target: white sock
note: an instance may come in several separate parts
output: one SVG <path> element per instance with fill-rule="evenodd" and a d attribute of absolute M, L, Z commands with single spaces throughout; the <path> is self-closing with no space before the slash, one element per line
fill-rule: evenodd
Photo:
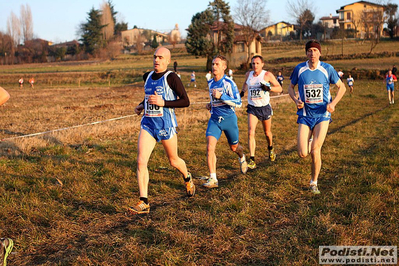
<path fill-rule="evenodd" d="M 311 187 L 313 185 L 317 186 L 317 181 L 315 181 L 311 180 L 310 183 Z"/>
<path fill-rule="evenodd" d="M 216 182 L 217 180 L 216 173 L 210 173 L 210 178 L 215 180 Z"/>

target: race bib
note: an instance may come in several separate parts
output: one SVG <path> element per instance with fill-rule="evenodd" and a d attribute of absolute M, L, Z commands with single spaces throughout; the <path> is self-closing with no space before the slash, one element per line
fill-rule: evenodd
<path fill-rule="evenodd" d="M 311 84 L 309 85 L 304 85 L 305 99 L 305 103 L 311 104 L 322 103 L 323 101 L 323 85 L 321 84 Z"/>
<path fill-rule="evenodd" d="M 214 98 L 212 95 L 213 94 L 210 94 L 212 107 L 219 107 L 227 104 L 224 103 L 224 102 L 219 99 Z M 214 89 L 222 93 L 223 92 L 223 88 L 211 88 Z"/>
<path fill-rule="evenodd" d="M 354 85 L 352 84 L 354 83 L 350 81 L 348 84 L 350 86 Z"/>
<path fill-rule="evenodd" d="M 262 90 L 259 88 L 253 88 L 249 89 L 249 94 L 251 101 L 255 101 L 262 100 L 262 96 L 261 94 Z"/>
<path fill-rule="evenodd" d="M 145 116 L 148 117 L 162 117 L 163 115 L 163 107 L 152 104 L 151 105 L 148 101 L 150 95 L 145 95 L 144 108 L 145 106 Z M 162 97 L 160 94 L 158 97 Z"/>

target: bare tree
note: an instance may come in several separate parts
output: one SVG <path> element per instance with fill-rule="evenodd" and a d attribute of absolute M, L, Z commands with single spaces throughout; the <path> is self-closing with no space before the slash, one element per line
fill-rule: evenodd
<path fill-rule="evenodd" d="M 29 5 L 27 4 L 26 3 L 26 7 L 23 5 L 21 5 L 20 12 L 20 22 L 22 30 L 22 34 L 24 42 L 25 43 L 33 38 L 33 26 L 31 9 Z"/>
<path fill-rule="evenodd" d="M 110 6 L 110 4 L 106 2 L 103 2 L 102 6 L 101 4 L 101 24 L 105 26 L 102 29 L 103 40 L 109 41 L 113 38 L 114 34 L 114 21 L 112 13 Z"/>
<path fill-rule="evenodd" d="M 295 19 L 299 26 L 300 39 L 302 42 L 302 38 L 303 32 L 308 26 L 310 22 L 310 25 L 313 21 L 314 20 L 310 21 L 314 16 L 315 12 L 312 4 L 310 4 L 308 0 L 296 0 L 296 2 L 292 0 L 288 0 L 287 3 L 287 10 L 288 14 L 294 18 L 296 18 Z"/>
<path fill-rule="evenodd" d="M 258 35 L 260 30 L 268 25 L 269 19 L 269 12 L 266 8 L 267 0 L 239 0 L 237 5 L 234 10 L 235 12 L 235 17 L 239 23 L 243 26 L 241 35 L 247 48 L 248 53 L 246 65 L 248 65 L 251 58 L 250 49 L 249 49 L 251 44 Z"/>
<path fill-rule="evenodd" d="M 7 34 L 11 36 L 13 43 L 13 47 L 15 47 L 20 43 L 21 33 L 20 21 L 18 17 L 12 12 L 11 13 L 7 21 Z"/>
<path fill-rule="evenodd" d="M 365 37 L 370 40 L 370 49 L 369 54 L 371 54 L 374 48 L 379 44 L 381 35 L 383 29 L 384 17 L 384 9 L 376 6 L 369 6 L 369 8 L 364 10 L 361 15 L 361 21 L 363 25 L 366 35 Z"/>

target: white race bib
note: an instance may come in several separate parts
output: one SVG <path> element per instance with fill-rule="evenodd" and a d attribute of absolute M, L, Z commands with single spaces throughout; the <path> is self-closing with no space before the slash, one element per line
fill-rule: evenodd
<path fill-rule="evenodd" d="M 148 103 L 149 96 L 152 96 L 150 95 L 145 95 L 144 108 L 145 106 L 145 116 L 148 117 L 163 117 L 163 107 Z M 159 97 L 162 97 L 160 94 Z"/>
<path fill-rule="evenodd" d="M 321 84 L 310 84 L 308 85 L 304 85 L 305 99 L 305 103 L 311 104 L 322 103 L 323 101 L 323 85 Z"/>
<path fill-rule="evenodd" d="M 254 89 L 256 88 L 251 88 L 250 90 L 249 88 L 250 100 L 255 102 L 261 100 L 262 100 L 262 94 L 261 96 L 262 89 L 258 88 Z"/>
<path fill-rule="evenodd" d="M 224 102 L 219 99 L 217 99 L 212 96 L 212 94 L 210 95 L 211 99 L 211 103 L 212 107 L 219 107 L 227 104 L 224 103 Z M 211 88 L 214 89 L 222 93 L 223 92 L 223 88 Z"/>

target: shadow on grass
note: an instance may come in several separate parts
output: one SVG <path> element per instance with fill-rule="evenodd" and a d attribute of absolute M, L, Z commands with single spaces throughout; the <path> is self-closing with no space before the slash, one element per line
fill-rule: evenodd
<path fill-rule="evenodd" d="M 353 125 L 358 122 L 367 118 L 380 112 L 381 112 L 390 107 L 389 105 L 386 106 L 369 113 L 363 115 L 359 117 L 344 125 L 340 126 L 339 127 L 329 131 L 327 134 L 327 135 L 331 135 L 349 126 Z"/>

